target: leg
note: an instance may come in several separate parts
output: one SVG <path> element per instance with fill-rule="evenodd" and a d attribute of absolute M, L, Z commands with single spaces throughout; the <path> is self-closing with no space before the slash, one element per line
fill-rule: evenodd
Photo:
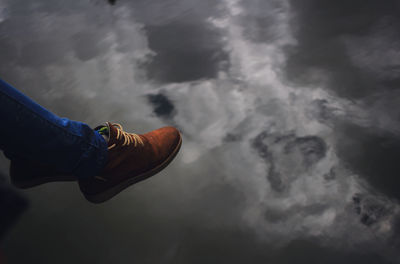
<path fill-rule="evenodd" d="M 54 177 L 54 170 L 49 170 L 48 166 L 36 166 L 35 161 L 42 164 L 50 165 L 58 171 L 66 174 L 71 173 L 77 176 L 80 188 L 85 197 L 90 201 L 96 203 L 107 201 L 131 185 L 144 180 L 156 174 L 165 168 L 176 156 L 181 146 L 182 140 L 180 132 L 175 127 L 165 127 L 143 134 L 129 133 L 123 130 L 121 125 L 108 122 L 94 130 L 90 128 L 85 124 L 56 116 L 4 82 L 0 80 L 0 119 L 5 124 L 5 128 L 0 129 L 0 148 L 10 157 L 21 157 L 28 161 L 18 163 L 12 161 L 10 170 L 11 178 L 19 175 L 23 178 L 28 174 L 32 177 L 40 177 L 41 181 L 24 187 L 32 187 L 42 183 L 61 180 Z M 36 171 L 32 174 L 28 164 L 32 164 Z"/>
<path fill-rule="evenodd" d="M 0 133 L 0 148 L 10 157 L 17 156 L 47 164 L 51 164 L 60 171 L 73 174 L 80 178 L 88 178 L 97 175 L 103 168 L 107 161 L 107 144 L 103 137 L 84 123 L 69 120 L 65 118 L 61 118 L 42 107 L 8 84 L 0 80 L 0 119 L 3 123 Z"/>

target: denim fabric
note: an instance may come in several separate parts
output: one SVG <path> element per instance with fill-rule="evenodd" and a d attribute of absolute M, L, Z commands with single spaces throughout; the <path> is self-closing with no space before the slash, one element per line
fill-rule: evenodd
<path fill-rule="evenodd" d="M 107 144 L 103 137 L 96 131 L 92 129 L 86 124 L 57 116 L 41 106 L 5 82 L 0 79 L 0 149 L 4 151 L 7 157 L 11 158 L 16 156 L 38 161 L 44 163 L 51 164 L 62 172 L 71 173 L 80 178 L 86 178 L 95 176 L 104 167 L 107 160 Z"/>

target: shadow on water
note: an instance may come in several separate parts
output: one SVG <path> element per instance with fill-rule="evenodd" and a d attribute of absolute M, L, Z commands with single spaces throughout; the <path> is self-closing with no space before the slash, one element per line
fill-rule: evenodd
<path fill-rule="evenodd" d="M 189 234 L 197 239 L 188 239 L 173 255 L 170 263 L 250 263 L 256 264 L 261 263 L 289 264 L 296 263 L 300 264 L 319 263 L 333 264 L 338 263 L 351 263 L 356 264 L 360 263 L 383 264 L 390 264 L 384 258 L 374 253 L 344 251 L 325 247 L 309 240 L 295 240 L 280 249 L 275 249 L 257 241 L 255 237 L 246 232 L 238 231 L 220 231 L 192 230 Z"/>

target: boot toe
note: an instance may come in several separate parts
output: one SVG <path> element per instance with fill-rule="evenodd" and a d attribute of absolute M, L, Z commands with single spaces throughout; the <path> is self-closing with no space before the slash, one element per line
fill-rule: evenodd
<path fill-rule="evenodd" d="M 181 135 L 178 129 L 177 129 L 173 127 L 169 126 L 167 127 L 163 127 L 161 132 L 163 135 L 163 142 L 168 142 L 169 148 L 170 150 L 174 150 L 180 143 L 181 139 Z"/>

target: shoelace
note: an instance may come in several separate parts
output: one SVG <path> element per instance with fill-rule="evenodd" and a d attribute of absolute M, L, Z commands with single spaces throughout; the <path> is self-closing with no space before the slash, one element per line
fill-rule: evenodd
<path fill-rule="evenodd" d="M 118 139 L 122 138 L 124 141 L 125 142 L 121 145 L 124 146 L 134 143 L 135 148 L 138 144 L 144 145 L 144 143 L 142 139 L 141 139 L 139 135 L 132 133 L 130 133 L 123 131 L 123 126 L 117 123 L 110 123 L 111 126 L 113 126 L 117 128 L 117 134 L 116 138 Z M 106 182 L 109 180 L 105 178 L 100 176 L 93 177 L 104 182 Z M 108 151 L 109 150 L 115 147 L 117 145 L 115 143 L 108 147 Z"/>
<path fill-rule="evenodd" d="M 111 125 L 117 128 L 117 134 L 116 138 L 119 139 L 123 138 L 124 142 L 122 145 L 122 146 L 126 146 L 132 144 L 133 142 L 135 147 L 139 144 L 144 145 L 144 143 L 142 139 L 141 139 L 139 135 L 132 133 L 130 133 L 123 131 L 123 126 L 117 123 L 112 123 L 109 125 Z M 115 143 L 108 147 L 108 151 L 109 150 L 115 147 L 117 145 Z"/>

